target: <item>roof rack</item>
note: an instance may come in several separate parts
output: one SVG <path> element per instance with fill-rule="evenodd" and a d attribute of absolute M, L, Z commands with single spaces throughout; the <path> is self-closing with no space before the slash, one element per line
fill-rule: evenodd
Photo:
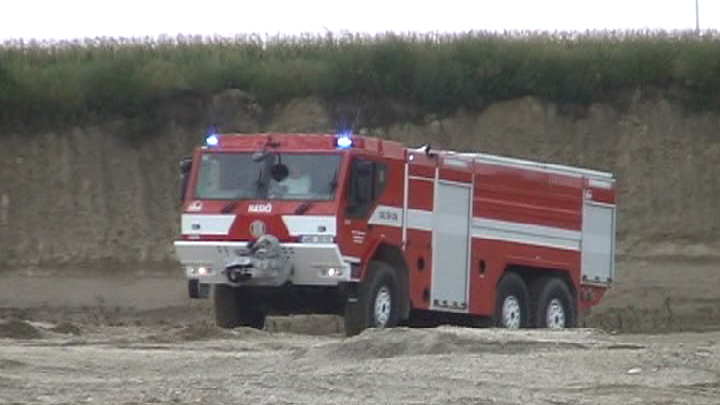
<path fill-rule="evenodd" d="M 608 180 L 613 180 L 613 175 L 608 172 L 582 168 L 574 166 L 544 163 L 525 159 L 507 157 L 482 153 L 458 152 L 443 150 L 431 150 L 431 153 L 453 157 L 469 158 L 475 161 L 532 169 L 547 172 L 551 172 L 561 174 L 570 174 Z"/>

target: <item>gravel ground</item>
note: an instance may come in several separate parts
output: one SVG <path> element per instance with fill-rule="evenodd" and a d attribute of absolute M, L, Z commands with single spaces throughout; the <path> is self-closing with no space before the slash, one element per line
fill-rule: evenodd
<path fill-rule="evenodd" d="M 649 336 L 613 336 L 597 330 L 583 329 L 558 333 L 543 331 L 519 331 L 454 328 L 371 330 L 350 339 L 335 335 L 316 336 L 240 329 L 225 331 L 206 324 L 169 327 L 87 327 L 11 320 L 0 324 L 0 336 L 5 336 L 0 351 L 0 404 L 75 404 L 82 403 L 129 404 L 180 403 L 227 404 L 366 404 L 370 403 L 409 404 L 718 404 L 720 397 L 720 333 Z"/>
<path fill-rule="evenodd" d="M 0 404 L 155 404 L 159 403 L 244 404 L 644 404 L 720 404 L 720 331 L 711 331 L 720 327 L 720 287 L 717 263 L 677 263 L 641 262 L 621 263 L 617 286 L 585 323 L 592 328 L 560 332 L 454 328 L 371 330 L 352 338 L 343 338 L 338 317 L 311 317 L 270 318 L 266 331 L 239 329 L 230 331 L 214 328 L 208 301 L 187 300 L 184 281 L 178 273 L 149 272 L 105 273 L 25 270 L 0 273 Z"/>

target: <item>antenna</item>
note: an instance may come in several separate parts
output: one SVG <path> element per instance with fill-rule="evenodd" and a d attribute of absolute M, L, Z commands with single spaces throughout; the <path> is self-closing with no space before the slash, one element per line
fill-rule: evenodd
<path fill-rule="evenodd" d="M 357 123 L 358 125 L 360 115 L 362 108 L 363 107 L 358 107 L 358 109 L 356 115 L 350 128 L 351 133 L 354 133 L 356 128 Z"/>
<path fill-rule="evenodd" d="M 342 116 L 335 121 L 335 131 L 341 133 L 348 131 L 352 134 L 354 133 L 359 122 L 360 112 L 361 114 L 362 107 L 358 107 L 355 117 L 349 125 L 347 122 L 348 120 L 347 116 Z"/>

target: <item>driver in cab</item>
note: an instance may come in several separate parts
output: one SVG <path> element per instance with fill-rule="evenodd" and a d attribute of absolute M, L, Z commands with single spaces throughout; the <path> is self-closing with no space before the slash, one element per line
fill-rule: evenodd
<path fill-rule="evenodd" d="M 287 163 L 286 165 L 288 169 L 288 176 L 280 183 L 286 187 L 286 193 L 289 195 L 305 195 L 310 193 L 311 182 L 311 178 L 303 166 L 303 164 L 296 160 L 294 160 Z"/>

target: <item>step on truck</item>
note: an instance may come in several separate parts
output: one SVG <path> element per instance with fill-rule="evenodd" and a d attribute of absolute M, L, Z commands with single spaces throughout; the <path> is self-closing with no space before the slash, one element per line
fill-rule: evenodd
<path fill-rule="evenodd" d="M 245 327 L 263 328 L 267 315 L 328 314 L 343 315 L 346 335 L 354 335 L 367 328 L 388 328 L 435 316 L 477 321 L 503 328 L 575 328 L 580 312 L 598 304 L 613 281 L 615 240 L 615 178 L 607 172 L 485 154 L 406 147 L 395 141 L 343 134 L 213 134 L 181 163 L 182 206 L 180 235 L 174 243 L 176 255 L 185 270 L 190 298 L 212 298 L 216 324 L 224 328 Z"/>

